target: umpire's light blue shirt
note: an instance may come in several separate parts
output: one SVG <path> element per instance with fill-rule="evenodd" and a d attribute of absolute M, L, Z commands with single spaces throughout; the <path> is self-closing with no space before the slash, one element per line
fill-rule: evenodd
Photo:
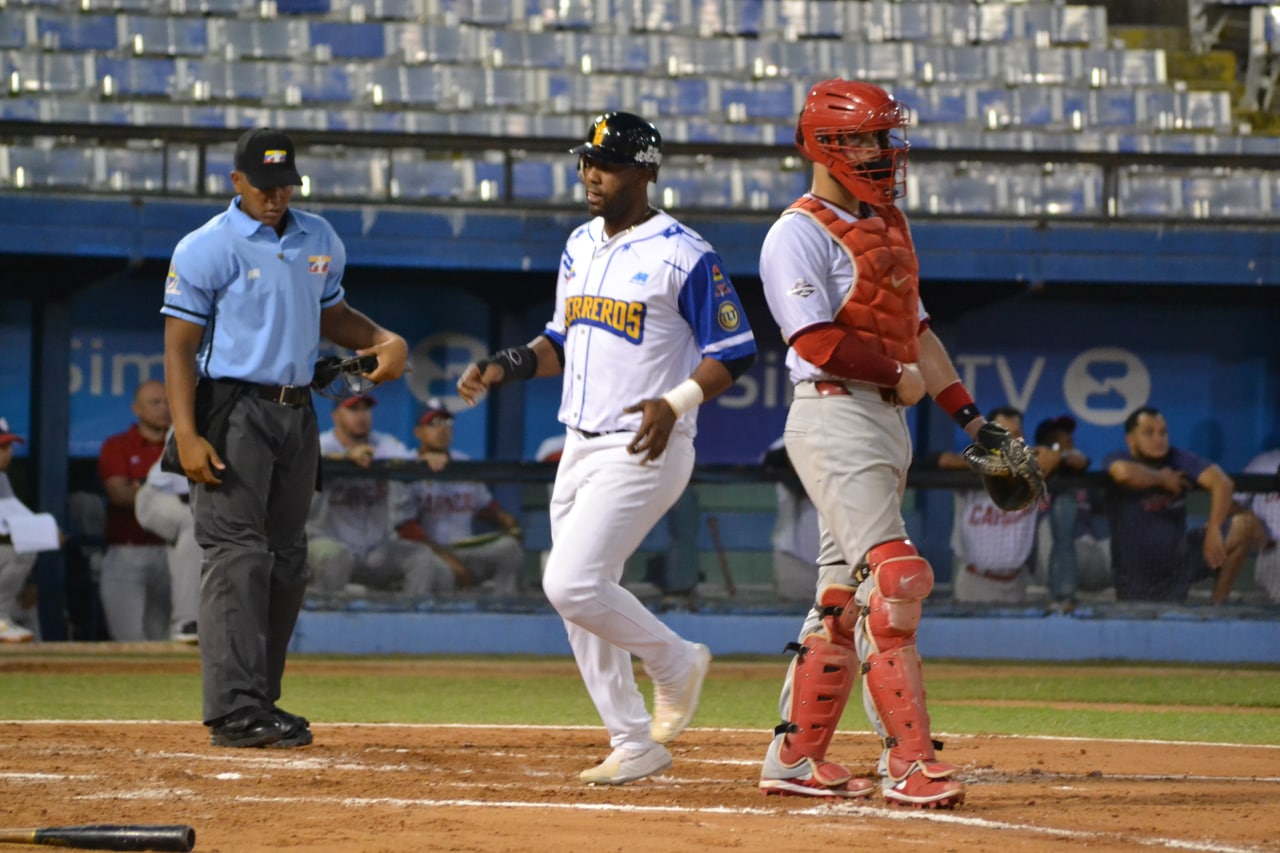
<path fill-rule="evenodd" d="M 330 224 L 319 216 L 290 208 L 283 236 L 242 212 L 238 195 L 227 209 L 184 237 L 176 246 L 167 279 L 162 314 L 206 327 L 196 363 L 201 377 L 234 379 L 269 385 L 307 385 L 311 381 L 320 338 L 320 313 L 344 300 L 342 281 L 346 258 L 344 245 Z"/>

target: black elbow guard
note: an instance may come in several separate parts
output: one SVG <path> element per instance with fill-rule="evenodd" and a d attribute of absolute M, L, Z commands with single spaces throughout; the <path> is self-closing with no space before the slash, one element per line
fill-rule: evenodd
<path fill-rule="evenodd" d="M 751 354 L 735 359 L 722 361 L 723 366 L 730 372 L 732 378 L 735 382 L 750 369 L 756 359 L 756 353 Z"/>
<path fill-rule="evenodd" d="M 563 346 L 553 339 L 545 335 L 541 336 L 551 345 L 561 368 L 563 368 L 565 364 L 565 358 Z"/>

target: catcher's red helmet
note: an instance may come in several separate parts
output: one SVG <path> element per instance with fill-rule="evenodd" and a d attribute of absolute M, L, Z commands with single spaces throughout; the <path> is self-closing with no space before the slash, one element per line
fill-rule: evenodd
<path fill-rule="evenodd" d="M 836 78 L 815 84 L 810 90 L 796 126 L 796 145 L 806 158 L 827 168 L 834 178 L 858 199 L 872 205 L 888 205 L 905 193 L 906 161 L 909 149 L 904 130 L 910 119 L 909 109 L 876 85 Z M 853 150 L 865 158 L 867 149 L 847 144 L 850 135 L 874 132 L 880 147 L 870 159 L 850 159 Z"/>

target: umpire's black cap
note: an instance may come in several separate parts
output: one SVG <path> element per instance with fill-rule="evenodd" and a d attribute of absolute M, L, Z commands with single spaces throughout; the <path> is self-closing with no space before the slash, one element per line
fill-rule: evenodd
<path fill-rule="evenodd" d="M 571 149 L 571 153 L 612 164 L 645 166 L 657 170 L 662 161 L 662 138 L 654 125 L 637 115 L 626 112 L 608 112 L 596 117 L 589 128 L 585 142 Z"/>
<path fill-rule="evenodd" d="M 239 138 L 234 157 L 234 168 L 245 175 L 254 187 L 264 190 L 289 185 L 301 185 L 302 181 L 295 164 L 295 147 L 291 139 L 284 133 L 270 128 L 256 128 L 245 132 Z"/>

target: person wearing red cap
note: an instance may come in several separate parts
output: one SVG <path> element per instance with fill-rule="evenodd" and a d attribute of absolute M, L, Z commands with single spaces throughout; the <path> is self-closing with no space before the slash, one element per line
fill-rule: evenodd
<path fill-rule="evenodd" d="M 440 478 L 433 478 L 412 483 L 407 502 L 398 514 L 400 536 L 426 544 L 454 575 L 456 589 L 489 585 L 497 596 L 510 597 L 518 595 L 524 564 L 524 551 L 520 541 L 521 530 L 517 519 L 502 508 L 484 483 Z M 444 470 L 451 461 L 467 461 L 467 455 L 451 448 L 454 416 L 439 399 L 432 398 L 413 432 L 419 443 L 417 458 L 436 472 Z M 497 529 L 490 533 L 477 535 L 473 526 L 476 521 L 484 522 Z"/>
<path fill-rule="evenodd" d="M 0 416 L 0 642 L 9 643 L 29 642 L 35 638 L 34 632 L 17 621 L 23 608 L 19 600 L 19 596 L 36 561 L 36 552 L 19 553 L 15 548 L 10 534 L 9 517 L 31 515 L 30 511 L 14 494 L 6 472 L 14 457 L 15 445 L 25 443 L 23 438 L 12 432 L 6 419 Z"/>
<path fill-rule="evenodd" d="M 395 509 L 403 504 L 406 485 L 381 477 L 326 477 L 321 492 L 314 497 L 308 525 L 308 563 L 312 576 L 310 590 L 331 597 L 351 591 L 349 585 L 385 590 L 399 590 L 415 597 L 451 591 L 452 572 L 423 544 L 397 537 L 393 521 Z M 366 469 L 376 460 L 405 460 L 413 455 L 398 438 L 373 429 L 373 408 L 377 402 L 371 395 L 357 395 L 336 403 L 332 412 L 333 428 L 320 435 L 321 453 L 328 458 L 348 460 Z"/>

